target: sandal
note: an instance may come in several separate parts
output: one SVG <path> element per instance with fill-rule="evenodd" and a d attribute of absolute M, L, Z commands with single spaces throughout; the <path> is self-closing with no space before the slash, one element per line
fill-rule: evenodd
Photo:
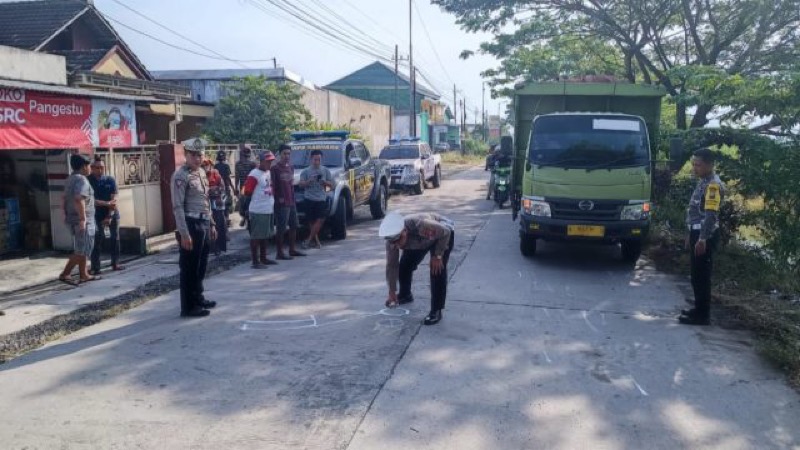
<path fill-rule="evenodd" d="M 91 276 L 91 277 L 83 279 L 79 279 L 81 283 L 94 281 L 99 280 L 103 279 L 102 278 L 101 276 Z"/>
<path fill-rule="evenodd" d="M 398 305 L 399 304 L 397 300 L 393 301 L 391 299 L 387 299 L 385 303 L 385 306 L 388 308 L 396 308 Z"/>
<path fill-rule="evenodd" d="M 79 282 L 76 281 L 71 278 L 69 278 L 59 277 L 58 280 L 59 281 L 63 283 L 74 287 L 79 285 Z"/>

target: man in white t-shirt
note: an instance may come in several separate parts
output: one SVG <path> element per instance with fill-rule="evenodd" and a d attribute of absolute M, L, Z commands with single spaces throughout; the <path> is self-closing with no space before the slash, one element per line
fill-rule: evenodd
<path fill-rule="evenodd" d="M 270 169 L 275 158 L 272 152 L 267 150 L 259 155 L 259 166 L 251 171 L 248 175 L 243 188 L 243 195 L 249 197 L 249 223 L 248 228 L 250 235 L 250 245 L 253 269 L 266 269 L 268 265 L 277 264 L 277 262 L 267 258 L 267 249 L 268 239 L 274 235 L 274 197 Z"/>

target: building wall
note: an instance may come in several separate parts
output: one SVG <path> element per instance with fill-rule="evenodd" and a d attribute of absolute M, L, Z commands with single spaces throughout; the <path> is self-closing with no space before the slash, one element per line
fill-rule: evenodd
<path fill-rule="evenodd" d="M 391 118 L 391 111 L 389 106 L 382 105 L 349 97 L 335 92 L 324 90 L 309 90 L 304 88 L 303 103 L 310 112 L 315 121 L 322 123 L 330 123 L 334 125 L 348 125 L 357 130 L 365 137 L 368 148 L 376 155 L 388 142 L 390 136 Z"/>
<path fill-rule="evenodd" d="M 117 75 L 128 78 L 138 78 L 137 76 L 119 55 L 115 53 L 109 58 L 97 67 L 94 72 L 111 75 Z"/>
<path fill-rule="evenodd" d="M 409 110 L 409 100 L 410 94 L 408 88 L 399 87 L 396 92 L 394 88 L 359 88 L 333 87 L 329 89 L 347 96 L 371 102 L 389 106 L 394 106 L 397 114 L 407 114 Z M 416 109 L 419 114 L 424 95 L 417 93 L 416 98 Z"/>
<path fill-rule="evenodd" d="M 29 51 L 7 46 L 0 46 L 0 78 L 63 85 L 67 85 L 67 76 L 65 58 L 61 56 Z"/>

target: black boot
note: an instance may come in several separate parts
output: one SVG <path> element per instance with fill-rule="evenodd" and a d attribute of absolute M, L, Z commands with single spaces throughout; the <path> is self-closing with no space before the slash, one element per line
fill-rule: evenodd
<path fill-rule="evenodd" d="M 681 315 L 678 319 L 679 323 L 687 325 L 701 325 L 705 326 L 710 324 L 709 318 L 703 318 L 696 315 Z"/>
<path fill-rule="evenodd" d="M 439 322 L 442 318 L 442 314 L 441 310 L 434 310 L 436 311 L 431 311 L 425 318 L 423 322 L 424 325 L 433 325 Z"/>
<path fill-rule="evenodd" d="M 414 302 L 414 299 L 413 294 L 409 294 L 405 296 L 399 296 L 398 299 L 398 304 L 401 305 L 410 303 Z"/>
<path fill-rule="evenodd" d="M 181 313 L 181 317 L 204 317 L 209 315 L 210 313 L 211 312 L 206 309 L 198 308 L 187 311 L 182 311 Z"/>

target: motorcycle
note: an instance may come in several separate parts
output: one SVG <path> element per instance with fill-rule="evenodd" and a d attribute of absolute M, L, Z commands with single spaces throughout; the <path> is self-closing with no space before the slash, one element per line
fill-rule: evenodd
<path fill-rule="evenodd" d="M 494 200 L 500 209 L 502 209 L 505 202 L 509 200 L 510 188 L 510 181 L 511 167 L 497 165 L 494 170 L 494 187 L 493 192 Z"/>

